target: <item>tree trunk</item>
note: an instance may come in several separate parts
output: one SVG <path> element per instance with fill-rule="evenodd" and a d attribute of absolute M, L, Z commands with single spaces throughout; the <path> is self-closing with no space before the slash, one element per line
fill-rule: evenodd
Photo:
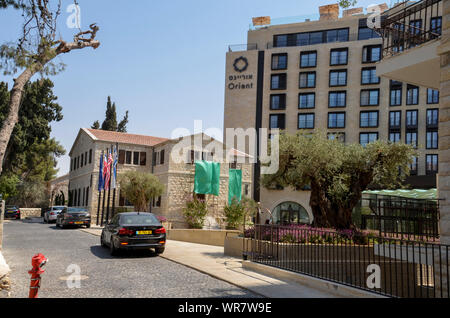
<path fill-rule="evenodd" d="M 9 141 L 14 128 L 18 120 L 19 111 L 25 85 L 36 72 L 31 66 L 25 70 L 18 78 L 14 80 L 14 85 L 11 91 L 10 98 L 9 106 L 9 110 L 8 114 L 3 123 L 2 127 L 0 131 L 0 176 L 3 169 L 3 161 L 5 157 L 6 152 Z"/>
<path fill-rule="evenodd" d="M 310 205 L 313 213 L 314 218 L 313 225 L 316 227 L 331 227 L 328 216 L 333 214 L 332 213 L 329 202 L 326 197 L 325 193 L 320 185 L 313 183 L 312 182 L 311 187 Z"/>

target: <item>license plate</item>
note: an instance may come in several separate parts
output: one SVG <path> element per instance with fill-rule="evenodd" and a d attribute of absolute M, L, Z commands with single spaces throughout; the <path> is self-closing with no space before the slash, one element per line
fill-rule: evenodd
<path fill-rule="evenodd" d="M 84 224 L 84 222 L 75 222 L 75 224 Z"/>
<path fill-rule="evenodd" d="M 137 233 L 136 231 L 137 235 L 151 235 L 152 233 L 152 231 L 137 231 Z"/>

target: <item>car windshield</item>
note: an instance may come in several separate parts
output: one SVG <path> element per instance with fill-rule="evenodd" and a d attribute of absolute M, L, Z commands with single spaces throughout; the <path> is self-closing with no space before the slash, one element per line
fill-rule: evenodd
<path fill-rule="evenodd" d="M 138 215 L 123 215 L 121 218 L 121 223 L 125 225 L 160 225 L 160 223 L 156 217 L 152 214 L 140 214 Z"/>
<path fill-rule="evenodd" d="M 53 211 L 57 210 L 58 211 L 62 210 L 66 207 L 62 206 L 55 206 L 52 208 Z"/>
<path fill-rule="evenodd" d="M 65 208 L 65 212 L 67 212 L 69 214 L 74 214 L 87 213 L 89 212 L 85 209 L 77 208 Z"/>
<path fill-rule="evenodd" d="M 18 208 L 15 206 L 6 206 L 6 210 L 7 209 L 13 210 Z"/>

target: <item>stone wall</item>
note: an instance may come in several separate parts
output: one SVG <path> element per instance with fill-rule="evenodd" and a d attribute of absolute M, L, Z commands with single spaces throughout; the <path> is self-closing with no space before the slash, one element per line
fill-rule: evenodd
<path fill-rule="evenodd" d="M 24 219 L 28 217 L 41 217 L 41 208 L 20 208 L 21 219 Z"/>

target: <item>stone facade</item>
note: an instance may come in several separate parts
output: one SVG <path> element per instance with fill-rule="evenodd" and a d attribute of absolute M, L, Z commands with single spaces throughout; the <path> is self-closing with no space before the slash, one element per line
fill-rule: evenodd
<path fill-rule="evenodd" d="M 441 242 L 450 244 L 450 155 L 450 0 L 443 0 L 442 28 L 442 34 L 440 46 L 438 48 L 438 53 L 440 56 L 440 64 L 441 68 L 440 79 L 441 83 L 440 90 L 441 97 L 440 104 L 440 119 L 439 132 L 440 136 L 439 143 L 440 150 L 439 154 L 439 171 L 438 186 L 439 196 L 442 200 L 440 204 L 440 224 Z"/>
<path fill-rule="evenodd" d="M 145 163 L 134 164 L 134 158 L 131 158 L 131 163 L 118 164 L 118 180 L 125 171 L 138 171 L 151 173 L 158 177 L 161 183 L 165 185 L 165 190 L 160 200 L 156 199 L 150 205 L 149 210 L 157 215 L 166 217 L 172 224 L 174 228 L 182 228 L 186 227 L 181 210 L 186 206 L 186 199 L 193 194 L 195 170 L 195 165 L 185 160 L 192 150 L 197 151 L 195 159 L 201 159 L 201 152 L 212 148 L 215 155 L 206 159 L 221 162 L 219 149 L 223 149 L 223 143 L 205 138 L 198 148 L 191 147 L 182 155 L 183 162 L 179 162 L 172 154 L 179 140 L 167 140 L 159 141 L 153 145 L 141 145 L 122 142 L 118 143 L 119 150 L 132 153 L 132 157 L 139 153 L 141 159 L 144 152 L 146 158 Z M 83 153 L 83 167 L 71 169 L 69 190 L 72 206 L 87 208 L 90 212 L 94 223 L 97 219 L 97 212 L 101 218 L 104 195 L 106 199 L 104 213 L 106 217 L 106 208 L 108 204 L 108 195 L 100 194 L 100 209 L 98 208 L 99 194 L 97 190 L 99 171 L 99 160 L 101 153 L 112 146 L 110 141 L 99 140 L 95 135 L 95 130 L 81 129 L 70 153 L 72 163 L 75 158 L 80 158 Z M 206 195 L 210 213 L 205 226 L 218 227 L 223 223 L 223 209 L 228 201 L 228 172 L 230 167 L 230 163 L 221 163 L 221 170 L 220 195 L 216 197 L 212 195 Z M 243 170 L 243 194 L 249 196 L 251 192 L 252 176 L 251 164 L 238 164 L 236 168 Z M 120 186 L 118 185 L 115 200 L 116 211 L 134 208 L 120 194 Z M 113 191 L 109 194 L 110 216 L 113 214 L 112 209 Z M 92 157 L 89 155 L 92 149 Z"/>
<path fill-rule="evenodd" d="M 67 174 L 56 178 L 50 182 L 51 198 L 50 206 L 57 205 L 66 205 L 68 202 L 68 197 L 69 199 L 68 192 L 69 181 L 70 177 L 69 174 Z"/>

